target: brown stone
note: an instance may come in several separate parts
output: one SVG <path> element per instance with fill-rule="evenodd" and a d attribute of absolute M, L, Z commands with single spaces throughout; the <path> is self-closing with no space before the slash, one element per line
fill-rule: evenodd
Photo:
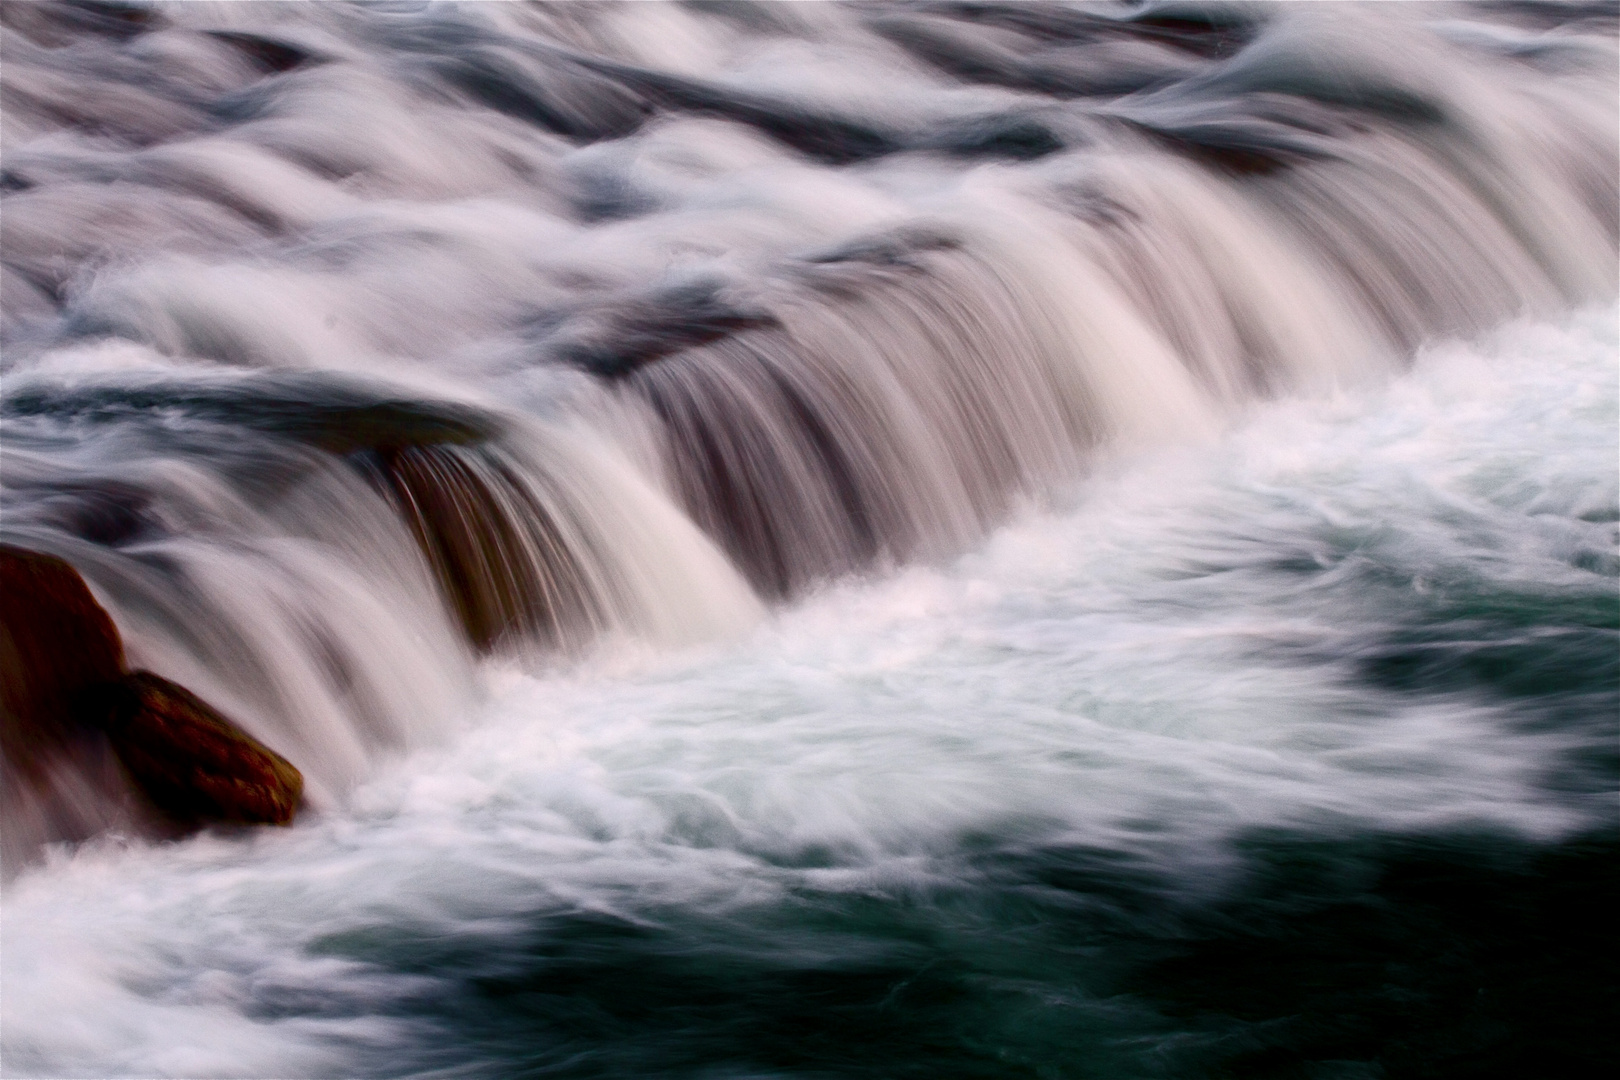
<path fill-rule="evenodd" d="M 32 771 L 41 755 L 48 755 L 82 731 L 81 698 L 87 689 L 122 677 L 124 666 L 123 646 L 116 627 L 91 594 L 78 572 L 60 558 L 0 545 L 0 716 L 0 748 L 11 765 L 25 773 Z"/>
<path fill-rule="evenodd" d="M 304 781 L 296 768 L 186 689 L 149 672 L 126 673 L 121 635 L 75 569 L 57 557 L 0 545 L 0 751 L 6 779 L 7 857 L 21 854 L 15 849 L 51 840 L 78 840 L 95 831 L 86 823 L 114 820 L 120 806 L 143 800 L 167 819 L 159 834 L 215 823 L 289 823 L 299 806 Z"/>
<path fill-rule="evenodd" d="M 296 768 L 191 692 L 150 672 L 139 671 L 103 688 L 98 696 L 106 709 L 104 723 L 113 751 L 134 784 L 156 808 L 181 825 L 198 826 L 213 822 L 248 824 L 287 824 L 292 820 L 301 799 L 304 779 Z"/>

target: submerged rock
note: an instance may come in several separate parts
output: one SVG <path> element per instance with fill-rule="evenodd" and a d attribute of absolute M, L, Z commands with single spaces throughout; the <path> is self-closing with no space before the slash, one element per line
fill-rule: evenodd
<path fill-rule="evenodd" d="M 151 672 L 138 671 L 102 688 L 96 696 L 105 710 L 102 721 L 115 753 L 134 784 L 156 809 L 182 826 L 200 826 L 214 822 L 246 824 L 287 824 L 292 820 L 301 799 L 304 779 L 296 768 L 188 690 Z"/>
<path fill-rule="evenodd" d="M 569 629 L 596 625 L 601 617 L 585 583 L 585 575 L 555 518 L 512 470 L 483 448 L 444 444 L 393 446 L 351 456 L 351 460 L 392 503 L 433 568 L 447 604 L 473 645 L 487 652 L 510 640 L 526 638 L 548 645 L 561 645 Z"/>

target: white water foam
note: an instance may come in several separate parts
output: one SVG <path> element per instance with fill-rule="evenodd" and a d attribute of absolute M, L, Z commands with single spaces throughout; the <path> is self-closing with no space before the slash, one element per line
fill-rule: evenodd
<path fill-rule="evenodd" d="M 384 926 L 505 941 L 534 910 L 604 911 L 635 919 L 667 906 L 728 910 L 767 903 L 801 881 L 858 892 L 948 872 L 950 854 L 974 834 L 1059 836 L 1176 866 L 1189 890 L 1219 878 L 1224 840 L 1256 827 L 1429 829 L 1474 824 L 1548 839 L 1590 822 L 1594 809 L 1542 784 L 1571 736 L 1510 724 L 1500 703 L 1464 695 L 1405 698 L 1355 681 L 1351 663 L 1412 607 L 1441 591 L 1504 590 L 1553 597 L 1612 589 L 1616 550 L 1616 319 L 1611 308 L 1555 324 L 1514 324 L 1480 346 L 1437 346 L 1390 387 L 1260 406 L 1222 437 L 1119 463 L 1086 483 L 1063 514 L 1030 513 L 957 562 L 835 585 L 782 612 L 740 642 L 667 653 L 618 642 L 549 675 L 486 663 L 487 704 L 450 743 L 388 764 L 343 806 L 307 817 L 293 828 L 156 845 L 100 842 L 28 871 L 7 892 L 4 928 L 6 1075 L 278 1076 L 342 1074 L 355 1056 L 405 1034 L 387 1006 L 433 984 L 325 955 L 319 942 Z"/>
<path fill-rule="evenodd" d="M 1108 449 L 1137 451 L 1214 429 L 1250 399 L 1300 390 L 1328 393 L 1388 376 L 1417 342 L 1606 298 L 1614 291 L 1614 43 L 1598 21 L 1535 31 L 1511 11 L 1468 10 L 1490 33 L 1442 23 L 1428 6 L 1218 8 L 1170 33 L 1149 9 L 1053 10 L 1062 57 L 1160 69 L 1095 94 L 956 79 L 907 33 L 946 34 L 975 56 L 1016 47 L 1056 63 L 1019 11 L 982 12 L 992 25 L 855 7 L 755 8 L 175 4 L 100 37 L 94 9 L 11 6 L 7 28 L 6 316 L 7 405 L 39 391 L 11 431 L 6 527 L 20 543 L 67 557 L 102 591 L 140 660 L 217 700 L 305 771 L 318 802 L 337 801 L 379 753 L 429 742 L 465 696 L 470 655 L 455 642 L 456 566 L 427 574 L 406 530 L 347 468 L 378 446 L 264 448 L 285 469 L 271 484 L 258 460 L 223 476 L 217 461 L 239 438 L 154 401 L 86 423 L 86 399 L 139 392 L 142 366 L 163 372 L 171 396 L 241 392 L 221 426 L 254 425 L 276 380 L 365 378 L 375 395 L 486 412 L 514 481 L 503 504 L 553 516 L 568 558 L 513 580 L 575 574 L 587 613 L 554 636 L 585 649 L 603 631 L 674 643 L 739 631 L 763 610 L 738 575 L 774 599 L 850 569 L 951 557 L 979 543 L 1018 499 L 1059 489 Z M 39 508 L 69 490 L 144 499 L 119 537 L 88 538 Z M 265 488 L 307 484 L 301 514 L 264 509 Z M 1011 123 L 1010 142 L 974 140 Z"/>

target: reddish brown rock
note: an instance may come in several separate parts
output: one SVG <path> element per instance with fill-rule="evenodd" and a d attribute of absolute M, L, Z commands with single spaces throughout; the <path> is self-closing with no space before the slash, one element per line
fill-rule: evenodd
<path fill-rule="evenodd" d="M 75 569 L 60 558 L 0 545 L 0 750 L 6 781 L 7 856 L 49 840 L 78 840 L 95 830 L 90 823 L 129 816 L 118 807 L 143 801 L 167 819 L 159 834 L 213 823 L 284 824 L 293 819 L 304 783 L 299 770 L 186 689 L 149 672 L 126 673 L 121 635 Z"/>
<path fill-rule="evenodd" d="M 123 646 L 116 627 L 91 594 L 78 572 L 60 558 L 0 545 L 0 718 L 0 747 L 11 765 L 25 774 L 37 770 L 39 759 L 73 738 L 82 729 L 81 698 L 88 689 L 121 677 L 124 670 Z"/>
<path fill-rule="evenodd" d="M 291 764 L 185 688 L 149 672 L 138 671 L 104 688 L 98 695 L 106 710 L 103 723 L 114 752 L 134 784 L 156 808 L 181 825 L 201 825 L 213 822 L 248 824 L 289 824 L 297 810 L 303 790 L 303 777 Z"/>

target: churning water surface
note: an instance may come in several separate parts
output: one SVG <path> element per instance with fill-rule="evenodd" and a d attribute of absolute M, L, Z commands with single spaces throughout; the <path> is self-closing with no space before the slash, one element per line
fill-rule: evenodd
<path fill-rule="evenodd" d="M 1616 313 L 1599 309 L 1558 325 L 1515 324 L 1479 346 L 1443 345 L 1388 388 L 1263 407 L 1210 443 L 1118 464 L 1080 489 L 1064 513 L 1030 513 L 957 562 L 835 586 L 785 610 L 738 643 L 666 654 L 616 647 L 546 675 L 486 668 L 489 702 L 446 745 L 389 765 L 339 809 L 279 833 L 77 851 L 16 883 L 5 908 L 7 1069 L 16 1075 L 997 1076 L 1276 1075 L 1314 1061 L 1317 1075 L 1576 1075 L 1599 1066 L 1601 957 L 1612 934 L 1616 656 Z"/>
<path fill-rule="evenodd" d="M 2 1072 L 13 1077 L 1578 1077 L 1612 1066 L 1620 717 L 1616 25 L 1614 4 L 1022 4 L 3 4 L 3 542 L 67 559 L 115 619 L 133 662 L 195 690 L 301 769 L 309 803 L 294 827 L 157 841 L 82 761 L 5 748 Z"/>

